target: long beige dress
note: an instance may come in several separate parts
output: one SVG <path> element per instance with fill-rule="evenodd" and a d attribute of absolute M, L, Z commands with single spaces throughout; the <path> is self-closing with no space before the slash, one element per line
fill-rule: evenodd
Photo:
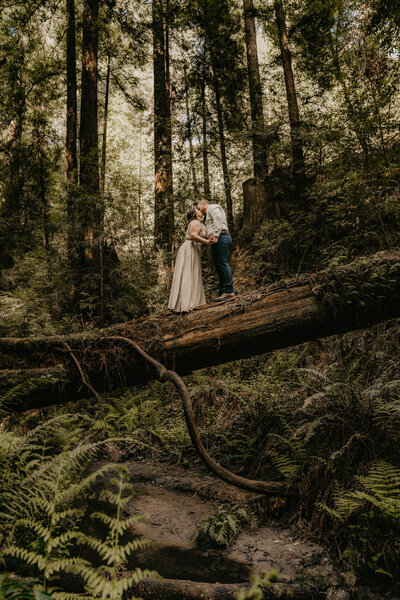
<path fill-rule="evenodd" d="M 185 242 L 180 247 L 177 254 L 168 307 L 171 310 L 177 312 L 187 312 L 200 305 L 206 303 L 202 279 L 201 264 L 201 251 L 203 244 L 190 239 L 190 223 L 187 230 Z M 201 224 L 202 226 L 199 235 L 205 238 L 207 237 L 205 225 Z"/>

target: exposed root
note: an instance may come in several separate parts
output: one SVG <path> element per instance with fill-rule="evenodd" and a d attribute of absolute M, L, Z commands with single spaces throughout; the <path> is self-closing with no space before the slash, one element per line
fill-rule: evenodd
<path fill-rule="evenodd" d="M 189 392 L 186 385 L 180 376 L 175 371 L 166 369 L 161 363 L 149 355 L 136 343 L 127 337 L 121 336 L 107 336 L 106 339 L 123 342 L 133 346 L 140 355 L 156 369 L 159 381 L 171 381 L 174 385 L 182 401 L 188 431 L 194 447 L 199 457 L 209 470 L 222 480 L 234 486 L 254 492 L 273 496 L 291 493 L 295 493 L 295 487 L 290 487 L 286 482 L 261 481 L 248 479 L 235 474 L 218 464 L 209 454 L 202 443 L 195 424 L 194 414 Z"/>

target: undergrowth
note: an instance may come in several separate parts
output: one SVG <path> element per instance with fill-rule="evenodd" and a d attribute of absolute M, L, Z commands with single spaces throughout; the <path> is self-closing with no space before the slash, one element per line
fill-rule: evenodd
<path fill-rule="evenodd" d="M 125 468 L 108 461 L 101 467 L 93 468 L 93 462 L 108 454 L 106 448 L 118 440 L 96 439 L 90 429 L 92 419 L 82 414 L 62 414 L 43 420 L 37 414 L 12 425 L 9 418 L 4 419 L 0 431 L 0 478 L 2 482 L 0 493 L 0 561 L 2 571 L 8 573 L 1 578 L 1 594 L 6 598 L 71 600 L 78 597 L 120 599 L 123 593 L 133 582 L 154 573 L 146 572 L 136 569 L 120 577 L 120 572 L 130 554 L 149 545 L 149 540 L 137 538 L 126 541 L 121 538 L 140 517 L 126 518 L 124 510 L 133 493 Z M 104 539 L 89 535 L 86 530 L 88 519 L 101 521 L 107 532 Z M 93 549 L 101 559 L 94 562 L 83 550 L 84 544 Z M 93 501 L 109 504 L 109 510 L 93 511 Z M 67 585 L 72 575 L 78 579 L 78 592 Z M 32 428 L 32 417 L 40 421 Z"/>
<path fill-rule="evenodd" d="M 225 548 L 233 543 L 245 525 L 254 526 L 255 522 L 255 517 L 252 511 L 246 505 L 242 506 L 237 506 L 221 509 L 214 514 L 206 518 L 198 524 L 193 539 L 194 543 L 201 548 L 211 548 L 220 547 Z"/>

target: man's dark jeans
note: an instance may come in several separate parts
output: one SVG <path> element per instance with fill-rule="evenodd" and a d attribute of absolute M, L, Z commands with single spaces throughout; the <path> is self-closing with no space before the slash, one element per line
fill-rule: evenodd
<path fill-rule="evenodd" d="M 212 253 L 215 266 L 218 275 L 220 288 L 219 291 L 220 294 L 227 293 L 234 293 L 233 283 L 233 279 L 230 267 L 229 266 L 229 253 L 232 239 L 229 233 L 221 233 L 218 242 L 212 245 Z"/>

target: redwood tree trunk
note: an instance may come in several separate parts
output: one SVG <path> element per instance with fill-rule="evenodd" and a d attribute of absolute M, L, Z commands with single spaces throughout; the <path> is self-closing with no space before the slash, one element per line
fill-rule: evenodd
<path fill-rule="evenodd" d="M 220 149 L 222 167 L 223 173 L 224 187 L 227 210 L 227 214 L 228 226 L 231 233 L 233 233 L 233 215 L 231 189 L 231 183 L 226 152 L 226 145 L 224 129 L 223 113 L 220 89 L 218 78 L 214 63 L 213 65 L 213 84 L 216 104 Z"/>
<path fill-rule="evenodd" d="M 255 22 L 255 12 L 253 0 L 243 0 L 246 48 L 248 72 L 249 90 L 251 110 L 252 136 L 254 175 L 257 180 L 264 183 L 268 172 L 268 155 L 265 137 L 265 130 L 262 93 L 258 57 Z"/>
<path fill-rule="evenodd" d="M 73 282 L 77 277 L 78 265 L 77 261 L 78 245 L 77 233 L 76 229 L 77 225 L 76 221 L 77 217 L 76 205 L 77 199 L 76 186 L 78 182 L 77 141 L 77 86 L 76 63 L 76 44 L 75 21 L 75 0 L 66 0 L 66 16 L 67 20 L 66 47 L 67 89 L 66 137 L 66 166 L 67 188 L 67 238 L 68 258 Z M 74 296 L 74 288 L 69 295 Z"/>
<path fill-rule="evenodd" d="M 187 68 L 185 62 L 184 67 L 184 72 L 185 94 L 185 102 L 187 125 L 187 135 L 189 146 L 189 152 L 190 168 L 193 185 L 193 189 L 197 197 L 198 191 L 197 180 L 192 139 L 192 131 L 190 110 L 189 101 L 189 91 L 187 77 Z"/>
<path fill-rule="evenodd" d="M 155 209 L 154 236 L 156 246 L 163 248 L 168 251 L 172 251 L 174 232 L 174 213 L 172 167 L 172 141 L 171 118 L 170 88 L 169 79 L 169 53 L 167 47 L 168 35 L 165 29 L 165 18 L 162 0 L 153 0 L 152 10 L 153 16 L 153 63 L 154 85 L 154 148 L 155 170 Z"/>
<path fill-rule="evenodd" d="M 109 98 L 110 78 L 111 60 L 111 56 L 109 51 L 107 61 L 106 86 L 105 93 L 104 116 L 103 123 L 102 146 L 101 162 L 100 179 L 100 191 L 103 196 L 105 189 L 105 179 L 106 161 L 107 139 L 108 112 Z"/>
<path fill-rule="evenodd" d="M 206 94 L 205 69 L 205 56 L 204 58 L 203 71 L 201 85 L 201 101 L 202 123 L 202 146 L 203 168 L 203 187 L 204 197 L 206 200 L 211 201 L 209 174 L 208 153 L 207 128 L 207 117 Z"/>
<path fill-rule="evenodd" d="M 22 138 L 26 106 L 25 90 L 23 86 L 24 78 L 23 74 L 25 59 L 23 48 L 18 46 L 18 52 L 10 62 L 9 77 L 9 84 L 11 89 L 13 104 L 13 110 L 7 131 L 4 152 L 4 164 L 2 176 L 4 180 L 3 191 L 3 197 L 0 202 L 1 227 L 0 232 L 0 268 L 10 268 L 14 262 L 13 251 L 19 246 L 21 232 L 22 195 L 23 181 L 23 161 Z"/>
<path fill-rule="evenodd" d="M 97 92 L 98 70 L 97 56 L 98 48 L 98 0 L 84 0 L 83 17 L 81 109 L 80 118 L 80 185 L 84 194 L 80 203 L 78 217 L 82 230 L 82 242 L 81 265 L 85 273 L 98 273 L 99 252 L 98 247 L 98 242 L 100 230 L 99 177 L 98 130 L 98 105 Z"/>
<path fill-rule="evenodd" d="M 305 177 L 305 168 L 303 152 L 303 143 L 295 83 L 294 80 L 291 56 L 288 43 L 285 12 L 282 0 L 274 0 L 277 27 L 278 29 L 281 57 L 284 74 L 289 116 L 294 177 L 297 197 L 300 199 L 304 197 L 306 184 Z"/>

